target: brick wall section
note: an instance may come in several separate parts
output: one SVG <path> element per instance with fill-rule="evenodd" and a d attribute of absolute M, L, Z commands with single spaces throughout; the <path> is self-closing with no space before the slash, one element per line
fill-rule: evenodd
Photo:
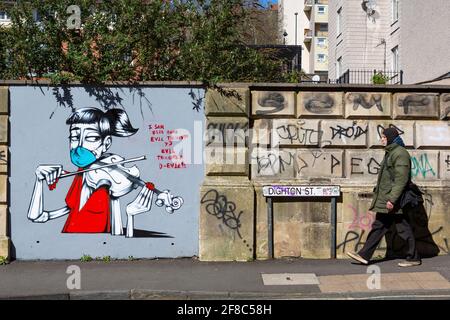
<path fill-rule="evenodd" d="M 0 87 L 0 256 L 9 257 L 9 248 L 8 225 L 8 182 L 8 130 L 9 91 L 8 87 Z"/>
<path fill-rule="evenodd" d="M 249 108 L 241 108 L 248 117 L 248 122 L 242 112 L 237 112 L 236 103 L 230 103 L 231 115 L 226 112 L 229 101 L 217 99 L 217 92 L 207 92 L 207 121 L 213 127 L 222 120 L 232 129 L 236 129 L 236 122 L 243 128 L 248 123 L 249 135 L 244 148 L 237 149 L 207 140 L 208 147 L 220 147 L 223 153 L 243 152 L 248 148 L 248 162 L 239 165 L 221 164 L 207 165 L 207 176 L 203 189 L 214 180 L 226 197 L 215 202 L 218 211 L 228 202 L 232 201 L 233 214 L 239 213 L 242 206 L 250 209 L 249 202 L 254 201 L 254 220 L 240 218 L 241 230 L 248 230 L 245 236 L 246 244 L 251 244 L 255 247 L 254 258 L 267 259 L 267 203 L 261 192 L 264 185 L 337 184 L 341 186 L 343 194 L 338 204 L 337 245 L 337 257 L 345 257 L 345 251 L 361 249 L 375 216 L 368 211 L 372 197 L 372 193 L 384 154 L 379 138 L 383 129 L 392 125 L 399 130 L 411 155 L 413 179 L 425 190 L 425 206 L 428 224 L 425 228 L 422 224 L 416 228 L 421 235 L 417 245 L 422 252 L 432 254 L 437 247 L 442 255 L 449 252 L 450 222 L 448 208 L 450 204 L 450 128 L 448 121 L 450 114 L 450 87 L 443 91 L 441 86 L 438 93 L 415 88 L 401 87 L 381 88 L 374 92 L 367 92 L 358 88 L 325 88 L 273 87 L 262 85 L 249 88 L 244 94 L 252 102 Z M 316 202 L 284 201 L 274 203 L 274 257 L 330 258 L 330 211 L 328 200 Z M 209 260 L 240 260 L 253 258 L 246 246 L 238 245 L 241 238 L 223 228 L 202 209 L 200 233 L 200 257 Z M 389 255 L 400 255 L 405 246 L 394 232 L 390 232 L 374 256 L 384 256 L 386 249 Z M 244 194 L 253 188 L 255 193 L 254 199 Z M 206 238 L 201 236 L 215 229 L 216 233 Z M 426 228 L 432 235 L 432 239 L 437 246 L 431 245 Z M 248 179 L 250 186 L 243 187 L 240 183 Z M 234 186 L 246 192 L 232 192 Z M 254 243 L 249 238 L 255 229 Z M 419 220 L 425 218 L 415 214 L 414 219 Z M 252 223 L 251 227 L 245 225 L 244 221 Z M 231 139 L 222 134 L 222 140 Z M 212 100 L 216 101 L 213 106 L 208 103 Z M 214 248 L 216 253 L 206 250 Z M 217 101 L 223 103 L 219 108 Z M 250 171 L 244 170 L 249 165 Z"/>

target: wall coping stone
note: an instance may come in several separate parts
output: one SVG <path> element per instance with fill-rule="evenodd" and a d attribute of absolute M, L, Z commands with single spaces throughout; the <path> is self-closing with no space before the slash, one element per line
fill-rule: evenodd
<path fill-rule="evenodd" d="M 355 84 L 325 84 L 321 83 L 317 84 L 309 83 L 271 83 L 237 82 L 235 83 L 218 83 L 217 87 L 234 88 L 248 88 L 251 90 L 262 90 L 301 91 L 305 90 L 314 91 L 325 91 L 329 90 L 336 91 L 357 91 L 380 92 L 384 91 L 391 92 L 427 92 L 450 93 L 450 85 L 377 85 Z M 197 81 L 147 81 L 135 83 L 131 83 L 126 81 L 117 81 L 107 82 L 98 85 L 82 83 L 77 81 L 64 85 L 56 85 L 59 86 L 109 86 L 150 87 L 192 87 L 207 88 L 204 83 Z M 32 80 L 0 80 L 0 86 L 45 86 L 56 87 L 48 80 L 42 80 L 38 81 Z"/>

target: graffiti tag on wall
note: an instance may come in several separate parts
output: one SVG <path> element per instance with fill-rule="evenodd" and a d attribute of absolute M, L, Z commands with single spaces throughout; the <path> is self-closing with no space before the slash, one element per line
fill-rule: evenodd
<path fill-rule="evenodd" d="M 433 167 L 430 162 L 428 158 L 428 153 L 424 153 L 419 156 L 412 156 L 411 159 L 411 176 L 414 178 L 420 177 L 422 178 L 433 177 L 431 178 L 437 177 L 435 169 Z"/>
<path fill-rule="evenodd" d="M 228 197 L 224 194 L 219 193 L 216 189 L 209 189 L 204 195 L 201 200 L 201 203 L 204 207 L 206 211 L 209 215 L 213 216 L 220 220 L 224 226 L 235 232 L 237 236 L 241 239 L 246 246 L 249 251 L 253 251 L 247 240 L 243 238 L 241 234 L 240 229 L 242 227 L 241 218 L 244 212 L 242 210 L 238 212 L 237 208 L 236 203 L 228 199 Z"/>

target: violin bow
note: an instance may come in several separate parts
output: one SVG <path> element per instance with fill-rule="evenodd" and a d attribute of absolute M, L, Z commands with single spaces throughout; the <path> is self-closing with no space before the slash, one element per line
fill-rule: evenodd
<path fill-rule="evenodd" d="M 63 178 L 79 174 L 91 171 L 119 165 L 127 163 L 140 161 L 145 160 L 146 160 L 146 156 L 140 156 L 142 157 L 130 158 L 132 159 L 127 159 L 109 164 L 102 165 L 94 168 L 91 168 L 74 172 L 71 172 L 63 174 L 58 178 Z"/>
<path fill-rule="evenodd" d="M 48 186 L 50 190 L 54 190 L 59 179 L 69 177 L 75 175 L 80 174 L 91 171 L 105 168 L 119 165 L 127 163 L 140 161 L 145 160 L 146 160 L 146 156 L 139 156 L 141 157 L 137 157 L 123 160 L 109 164 L 107 164 L 93 168 L 91 168 L 74 172 L 67 172 L 63 174 L 56 180 L 54 184 Z M 145 182 L 141 181 L 144 184 L 145 186 Z"/>

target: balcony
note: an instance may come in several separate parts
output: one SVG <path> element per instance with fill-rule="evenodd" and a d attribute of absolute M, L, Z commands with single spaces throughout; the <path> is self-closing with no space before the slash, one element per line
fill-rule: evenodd
<path fill-rule="evenodd" d="M 312 41 L 313 33 L 311 29 L 304 29 L 304 42 L 307 43 L 311 42 Z"/>
<path fill-rule="evenodd" d="M 314 4 L 314 0 L 304 0 L 304 11 L 307 12 L 311 10 Z"/>

